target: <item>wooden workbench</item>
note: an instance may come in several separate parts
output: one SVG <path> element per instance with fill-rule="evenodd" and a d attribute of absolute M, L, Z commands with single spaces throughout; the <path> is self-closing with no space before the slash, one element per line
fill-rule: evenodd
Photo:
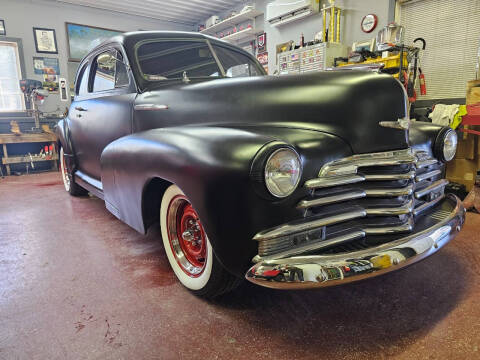
<path fill-rule="evenodd" d="M 0 134 L 0 143 L 3 147 L 3 151 L 2 164 L 5 165 L 7 171 L 7 175 L 11 175 L 10 164 L 19 163 L 23 163 L 45 161 L 54 161 L 53 168 L 57 171 L 57 165 L 58 155 L 56 146 L 57 138 L 55 134 L 47 133 L 37 133 L 35 134 Z M 37 157 L 33 157 L 33 159 L 28 155 L 8 157 L 7 144 L 32 143 L 38 143 L 40 142 L 49 142 L 54 147 L 53 155 L 43 158 Z"/>

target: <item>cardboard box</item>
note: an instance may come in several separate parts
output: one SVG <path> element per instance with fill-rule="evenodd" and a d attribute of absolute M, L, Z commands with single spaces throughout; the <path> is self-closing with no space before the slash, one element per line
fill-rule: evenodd
<path fill-rule="evenodd" d="M 461 136 L 459 136 L 456 154 L 454 159 L 463 159 L 474 160 L 476 154 L 480 149 L 476 148 L 476 140 L 475 142 L 476 135 L 470 134 L 468 134 L 468 138 L 464 139 L 463 140 Z"/>
<path fill-rule="evenodd" d="M 466 105 L 470 105 L 480 103 L 480 80 L 473 80 L 467 82 L 466 103 Z"/>
<path fill-rule="evenodd" d="M 446 168 L 446 178 L 451 182 L 455 182 L 463 184 L 467 187 L 467 191 L 470 191 L 475 181 L 476 174 L 479 167 L 479 160 L 455 159 L 447 163 Z"/>

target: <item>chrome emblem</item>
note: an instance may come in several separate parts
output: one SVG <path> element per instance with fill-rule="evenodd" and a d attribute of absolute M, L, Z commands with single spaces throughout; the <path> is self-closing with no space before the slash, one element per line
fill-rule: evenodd
<path fill-rule="evenodd" d="M 383 121 L 379 122 L 379 125 L 383 127 L 398 129 L 403 130 L 409 130 L 411 122 L 411 120 L 407 118 L 402 118 L 395 121 Z"/>

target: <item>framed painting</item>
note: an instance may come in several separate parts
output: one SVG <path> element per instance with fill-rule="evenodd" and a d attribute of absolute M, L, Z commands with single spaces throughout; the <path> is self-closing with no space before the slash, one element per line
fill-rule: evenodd
<path fill-rule="evenodd" d="M 58 50 L 55 31 L 54 29 L 40 28 L 34 27 L 33 30 L 35 46 L 37 53 L 58 54 Z"/>
<path fill-rule="evenodd" d="M 6 35 L 5 23 L 3 19 L 2 21 L 0 18 L 0 36 L 2 35 Z"/>
<path fill-rule="evenodd" d="M 115 30 L 97 27 L 66 22 L 66 29 L 68 46 L 69 56 L 69 61 L 79 61 L 92 49 L 107 39 L 124 32 Z"/>

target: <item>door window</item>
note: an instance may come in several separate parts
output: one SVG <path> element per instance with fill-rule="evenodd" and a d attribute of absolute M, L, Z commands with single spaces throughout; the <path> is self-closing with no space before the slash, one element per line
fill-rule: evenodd
<path fill-rule="evenodd" d="M 94 62 L 93 92 L 105 91 L 110 90 L 128 85 L 128 73 L 121 54 L 116 50 L 109 50 L 98 55 Z"/>
<path fill-rule="evenodd" d="M 77 87 L 76 91 L 77 95 L 84 95 L 89 92 L 88 91 L 88 71 L 86 71 L 88 66 L 88 63 L 83 66 L 83 67 L 80 71 L 79 75 L 77 79 Z"/>
<path fill-rule="evenodd" d="M 256 63 L 250 58 L 242 53 L 219 46 L 215 45 L 211 45 L 217 55 L 220 62 L 224 68 L 226 77 L 240 77 L 259 76 L 263 74 L 259 69 Z"/>

